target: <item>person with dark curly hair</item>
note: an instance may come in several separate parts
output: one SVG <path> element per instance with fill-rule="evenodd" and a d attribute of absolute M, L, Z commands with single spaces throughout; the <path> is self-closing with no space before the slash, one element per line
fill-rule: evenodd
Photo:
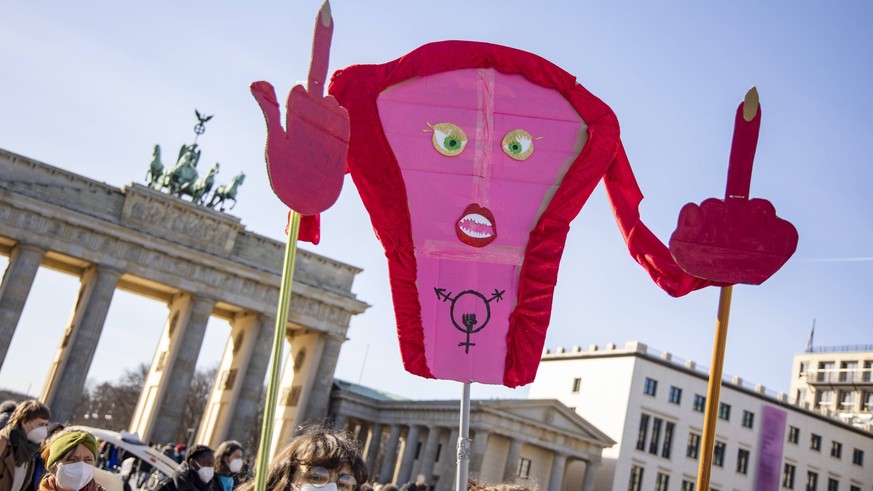
<path fill-rule="evenodd" d="M 266 489 L 273 491 L 356 491 L 359 483 L 367 482 L 368 473 L 357 442 L 351 435 L 334 429 L 321 427 L 312 427 L 292 439 L 288 445 L 273 458 L 266 477 Z M 255 481 L 250 481 L 239 487 L 240 491 L 253 491 Z"/>
<path fill-rule="evenodd" d="M 199 444 L 188 449 L 184 461 L 178 467 L 172 479 L 163 484 L 157 491 L 221 491 L 220 485 L 216 482 L 214 475 L 215 453 L 211 448 L 205 445 Z"/>

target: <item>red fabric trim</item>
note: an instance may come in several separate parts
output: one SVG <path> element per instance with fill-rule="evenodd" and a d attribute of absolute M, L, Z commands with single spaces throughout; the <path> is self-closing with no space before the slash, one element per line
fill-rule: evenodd
<path fill-rule="evenodd" d="M 574 77 L 550 62 L 533 54 L 502 46 L 467 41 L 445 41 L 425 45 L 396 60 L 380 65 L 357 65 L 335 72 L 328 91 L 349 111 L 352 130 L 347 165 L 387 256 L 400 346 L 405 370 L 424 377 L 433 378 L 425 359 L 420 307 L 416 282 L 416 269 L 405 186 L 395 157 L 381 128 L 376 101 L 380 93 L 392 85 L 417 77 L 466 68 L 492 68 L 507 74 L 519 74 L 536 84 L 557 90 L 571 103 L 588 126 L 589 140 L 566 174 L 554 197 L 531 233 L 522 267 L 516 308 L 510 316 L 504 385 L 514 387 L 533 382 L 540 359 L 550 317 L 554 288 L 569 223 L 578 213 L 600 179 L 607 173 L 610 177 L 607 186 L 619 225 L 633 255 L 650 273 L 657 284 L 673 295 L 684 294 L 707 283 L 688 276 L 675 265 L 666 248 L 639 220 L 637 209 L 641 196 L 620 143 L 618 123 L 610 108 L 576 82 Z"/>

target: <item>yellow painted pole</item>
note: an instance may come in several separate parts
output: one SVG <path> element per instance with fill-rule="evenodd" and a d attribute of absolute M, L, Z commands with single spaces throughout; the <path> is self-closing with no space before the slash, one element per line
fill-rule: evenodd
<path fill-rule="evenodd" d="M 272 439 L 274 415 L 276 406 L 279 383 L 279 376 L 290 302 L 297 245 L 300 223 L 300 214 L 292 210 L 289 217 L 288 239 L 286 245 L 273 344 L 271 359 L 272 368 L 268 382 L 261 434 L 257 457 L 257 468 L 255 486 L 255 491 L 265 491 L 269 453 Z"/>
<path fill-rule="evenodd" d="M 718 315 L 716 326 L 712 360 L 709 378 L 703 431 L 702 438 L 703 442 L 700 456 L 696 491 L 709 491 L 710 476 L 719 405 L 719 399 L 728 326 L 732 293 L 732 286 L 721 287 L 719 300 Z"/>

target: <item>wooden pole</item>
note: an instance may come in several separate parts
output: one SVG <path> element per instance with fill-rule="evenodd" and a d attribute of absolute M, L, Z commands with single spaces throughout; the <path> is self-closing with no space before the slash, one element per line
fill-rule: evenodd
<path fill-rule="evenodd" d="M 700 456 L 696 491 L 709 491 L 710 476 L 719 405 L 719 399 L 727 334 L 732 293 L 732 286 L 721 287 L 719 300 L 718 315 L 716 326 L 712 360 L 709 377 L 703 432 L 702 438 L 703 442 Z"/>
<path fill-rule="evenodd" d="M 271 370 L 268 382 L 261 434 L 257 457 L 257 469 L 255 479 L 255 491 L 265 491 L 267 472 L 267 467 L 272 438 L 275 411 L 279 386 L 279 376 L 286 331 L 293 279 L 294 267 L 300 223 L 300 214 L 292 210 L 289 216 L 288 238 L 285 252 L 282 279 L 280 289 L 278 307 L 271 359 Z"/>

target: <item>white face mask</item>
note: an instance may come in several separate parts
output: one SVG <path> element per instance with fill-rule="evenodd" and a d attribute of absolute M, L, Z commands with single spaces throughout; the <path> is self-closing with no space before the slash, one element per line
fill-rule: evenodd
<path fill-rule="evenodd" d="M 214 475 L 214 467 L 200 467 L 197 471 L 199 478 L 205 483 L 211 481 Z"/>
<path fill-rule="evenodd" d="M 233 473 L 239 473 L 243 467 L 243 463 L 242 459 L 233 459 L 228 465 L 228 469 Z"/>
<path fill-rule="evenodd" d="M 60 487 L 68 491 L 78 491 L 81 489 L 93 479 L 94 465 L 82 462 L 61 464 L 56 473 L 57 482 Z"/>
<path fill-rule="evenodd" d="M 336 482 L 329 482 L 321 487 L 316 487 L 310 484 L 307 484 L 297 487 L 298 491 L 338 491 Z"/>
<path fill-rule="evenodd" d="M 40 426 L 35 428 L 28 432 L 27 436 L 28 440 L 34 443 L 42 443 L 46 439 L 47 435 L 47 426 Z"/>

